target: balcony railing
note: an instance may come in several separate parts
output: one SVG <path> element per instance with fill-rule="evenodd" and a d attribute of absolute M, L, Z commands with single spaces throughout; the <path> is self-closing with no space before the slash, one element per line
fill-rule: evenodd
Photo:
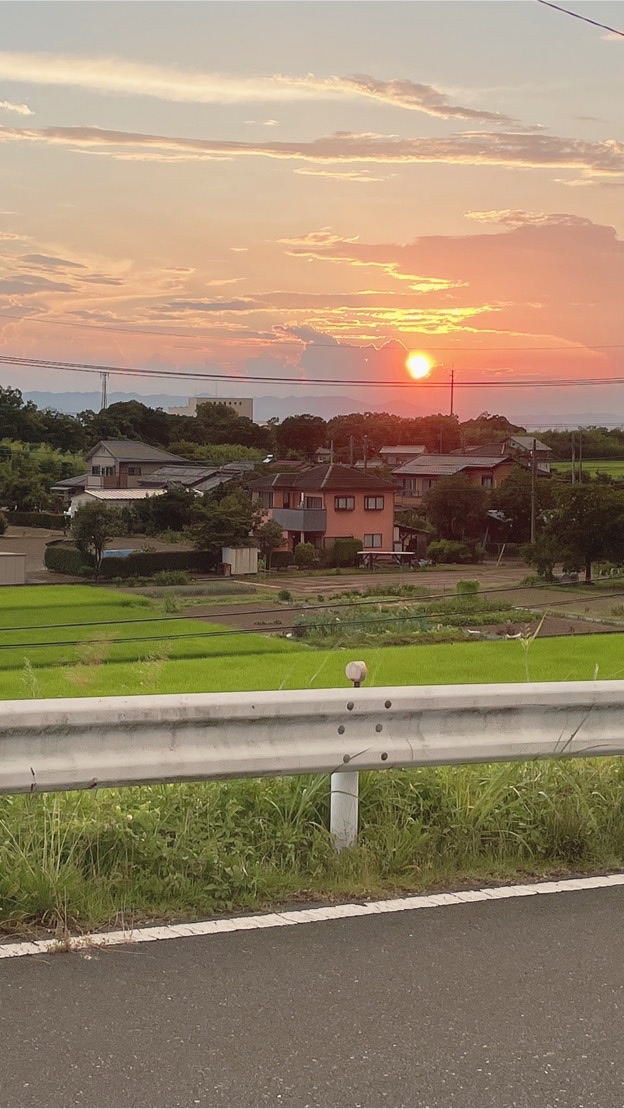
<path fill-rule="evenodd" d="M 274 508 L 271 513 L 272 517 L 284 530 L 309 533 L 324 533 L 326 529 L 326 511 L 322 509 L 310 509 L 300 508 L 296 509 L 282 508 Z"/>

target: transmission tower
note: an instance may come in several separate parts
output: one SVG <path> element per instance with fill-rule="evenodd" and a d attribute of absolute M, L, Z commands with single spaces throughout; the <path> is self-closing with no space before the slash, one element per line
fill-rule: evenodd
<path fill-rule="evenodd" d="M 101 396 L 100 411 L 107 409 L 107 389 L 109 373 L 105 372 L 100 373 L 101 381 Z"/>

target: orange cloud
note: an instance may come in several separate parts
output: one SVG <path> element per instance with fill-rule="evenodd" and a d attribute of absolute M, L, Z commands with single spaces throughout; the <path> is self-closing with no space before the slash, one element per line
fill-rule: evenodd
<path fill-rule="evenodd" d="M 145 153 L 150 160 L 163 154 L 168 161 L 172 153 L 193 158 L 208 156 L 252 156 L 291 160 L 338 163 L 349 162 L 394 163 L 436 163 L 569 169 L 607 176 L 624 174 L 624 143 L 613 140 L 594 141 L 516 132 L 463 132 L 444 137 L 403 138 L 346 132 L 341 132 L 313 141 L 260 143 L 223 140 L 198 139 L 83 127 L 16 128 L 2 127 L 0 131 L 0 142 L 37 142 L 87 152 L 105 153 L 113 157 L 121 156 L 125 150 L 140 159 Z"/>
<path fill-rule="evenodd" d="M 453 104 L 445 93 L 432 86 L 405 79 L 383 81 L 366 74 L 361 75 L 318 77 L 312 74 L 301 76 L 277 75 L 253 77 L 186 71 L 118 58 L 67 56 L 53 54 L 0 52 L 0 80 L 87 89 L 99 92 L 152 97 L 173 102 L 204 103 L 287 102 L 296 100 L 373 99 L 396 107 L 446 119 L 461 119 L 484 122 L 511 122 L 509 117 L 494 111 Z M 270 126 L 277 122 L 270 119 L 261 122 Z"/>

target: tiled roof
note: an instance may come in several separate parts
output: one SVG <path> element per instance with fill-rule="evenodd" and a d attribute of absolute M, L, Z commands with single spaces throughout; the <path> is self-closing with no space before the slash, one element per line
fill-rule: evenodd
<path fill-rule="evenodd" d="M 72 488 L 85 486 L 88 478 L 87 474 L 59 480 L 50 488 L 54 490 L 59 489 L 66 489 L 71 490 Z"/>
<path fill-rule="evenodd" d="M 549 446 L 533 436 L 529 435 L 511 435 L 508 441 L 513 444 L 517 444 L 522 447 L 528 450 L 532 450 L 534 441 L 536 450 L 552 452 L 552 450 Z"/>
<path fill-rule="evenodd" d="M 107 440 L 98 442 L 88 453 L 87 459 L 89 459 L 96 453 L 103 448 L 119 462 L 162 462 L 163 464 L 180 463 L 188 465 L 188 460 L 184 459 L 158 447 L 153 447 L 141 442 L 130 440 Z"/>
<path fill-rule="evenodd" d="M 161 467 L 141 479 L 141 485 L 166 485 L 171 482 L 187 486 L 192 486 L 218 472 L 218 467 L 171 465 Z"/>
<path fill-rule="evenodd" d="M 336 463 L 313 466 L 299 473 L 270 475 L 250 484 L 250 488 L 257 491 L 275 488 L 289 488 L 297 490 L 321 491 L 325 489 L 333 491 L 373 490 L 392 489 L 393 484 L 372 474 L 363 472 L 351 467 Z"/>
<path fill-rule="evenodd" d="M 220 470 L 207 477 L 203 480 L 193 487 L 193 492 L 201 494 L 210 492 L 222 485 L 237 479 L 239 475 L 234 471 L 227 472 Z"/>
<path fill-rule="evenodd" d="M 399 476 L 420 474 L 441 476 L 454 474 L 466 469 L 490 469 L 503 463 L 513 461 L 508 455 L 496 458 L 473 455 L 463 455 L 449 454 L 447 455 L 433 455 L 421 456 L 393 470 L 394 475 Z"/>
<path fill-rule="evenodd" d="M 452 453 L 459 456 L 466 455 L 472 457 L 478 457 L 499 458 L 508 454 L 509 450 L 505 443 L 489 443 L 476 446 L 458 449 Z"/>
<path fill-rule="evenodd" d="M 421 454 L 426 452 L 426 446 L 422 444 L 416 444 L 412 445 L 383 446 L 378 452 L 381 456 L 386 453 L 397 454 Z"/>

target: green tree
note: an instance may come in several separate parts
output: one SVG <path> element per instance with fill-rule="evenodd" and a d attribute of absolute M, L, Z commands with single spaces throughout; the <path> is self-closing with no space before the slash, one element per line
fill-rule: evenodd
<path fill-rule="evenodd" d="M 554 581 L 554 570 L 557 563 L 561 561 L 565 564 L 568 560 L 567 552 L 563 551 L 561 545 L 555 537 L 548 532 L 542 532 L 533 543 L 526 544 L 522 549 L 521 554 L 526 562 L 537 570 L 538 575 L 548 581 Z"/>
<path fill-rule="evenodd" d="M 308 542 L 301 542 L 295 546 L 293 554 L 296 565 L 300 569 L 308 569 L 313 566 L 318 555 L 314 545 Z"/>
<path fill-rule="evenodd" d="M 8 507 L 22 511 L 53 510 L 59 507 L 58 498 L 50 492 L 50 486 L 62 479 L 80 474 L 85 468 L 84 460 L 79 456 L 56 450 L 46 444 L 33 444 L 4 439 L 0 444 L 0 503 Z"/>
<path fill-rule="evenodd" d="M 173 418 L 161 409 L 155 409 L 135 400 L 125 402 L 118 402 L 99 412 L 87 411 L 80 414 L 79 418 L 90 447 L 101 440 L 112 439 L 130 439 L 142 441 L 152 446 L 168 447 L 172 426 Z"/>
<path fill-rule="evenodd" d="M 487 524 L 488 494 L 479 486 L 474 485 L 463 475 L 453 475 L 441 478 L 425 496 L 423 503 L 426 515 L 439 537 L 443 539 L 460 540 L 482 536 Z"/>
<path fill-rule="evenodd" d="M 195 516 L 198 505 L 198 496 L 191 491 L 186 489 L 172 489 L 163 494 L 147 498 L 143 503 L 147 532 L 154 535 L 167 530 L 176 531 L 182 531 L 191 525 Z"/>
<path fill-rule="evenodd" d="M 526 543 L 530 541 L 531 522 L 532 478 L 529 471 L 517 465 L 499 486 L 491 491 L 491 508 L 503 513 L 511 523 L 507 538 L 513 543 Z M 538 476 L 535 489 L 536 501 L 536 517 L 538 522 L 544 519 L 545 513 L 554 506 L 556 487 L 550 478 Z"/>
<path fill-rule="evenodd" d="M 266 451 L 257 448 L 244 446 L 239 444 L 201 444 L 187 440 L 174 440 L 169 447 L 172 452 L 199 465 L 220 467 L 232 462 L 247 461 L 261 463 L 266 456 Z"/>
<path fill-rule="evenodd" d="M 187 438 L 186 429 L 192 433 L 187 437 L 202 444 L 235 444 L 269 451 L 274 443 L 274 429 L 262 427 L 246 417 L 240 416 L 225 404 L 199 404 L 197 410 L 197 416 L 190 418 L 191 424 L 184 424 L 180 434 L 175 438 Z"/>
<path fill-rule="evenodd" d="M 119 511 L 98 501 L 93 501 L 81 505 L 74 513 L 71 524 L 71 529 L 77 546 L 80 551 L 93 559 L 96 580 L 97 579 L 106 543 L 121 531 L 121 520 Z"/>
<path fill-rule="evenodd" d="M 291 454 L 303 455 L 309 459 L 313 458 L 318 448 L 325 445 L 327 437 L 327 424 L 321 417 L 308 414 L 294 416 L 286 417 L 276 429 L 277 447 L 280 457 L 285 457 Z"/>
<path fill-rule="evenodd" d="M 218 555 L 224 546 L 242 546 L 249 545 L 251 534 L 259 523 L 259 516 L 252 502 L 250 493 L 241 486 L 233 487 L 229 485 L 222 487 L 203 497 L 198 507 L 192 531 L 194 543 L 197 548 Z"/>
<path fill-rule="evenodd" d="M 460 426 L 462 443 L 466 447 L 503 442 L 513 434 L 524 433 L 526 429 L 509 421 L 505 416 L 491 414 L 485 411 L 475 418 L 462 422 Z"/>
<path fill-rule="evenodd" d="M 584 570 L 586 583 L 592 581 L 592 564 L 599 560 L 623 561 L 624 557 L 624 493 L 609 486 L 593 485 L 562 486 L 558 489 L 556 506 L 549 514 L 542 535 L 535 548 L 527 550 L 528 561 L 539 567 L 538 560 L 546 549 L 550 555 L 556 551 L 556 562 L 562 562 L 566 570 Z"/>
<path fill-rule="evenodd" d="M 274 520 L 269 519 L 260 525 L 254 532 L 254 537 L 257 541 L 263 556 L 265 558 L 267 569 L 271 568 L 271 560 L 273 551 L 281 547 L 284 543 L 284 536 L 282 527 Z"/>

